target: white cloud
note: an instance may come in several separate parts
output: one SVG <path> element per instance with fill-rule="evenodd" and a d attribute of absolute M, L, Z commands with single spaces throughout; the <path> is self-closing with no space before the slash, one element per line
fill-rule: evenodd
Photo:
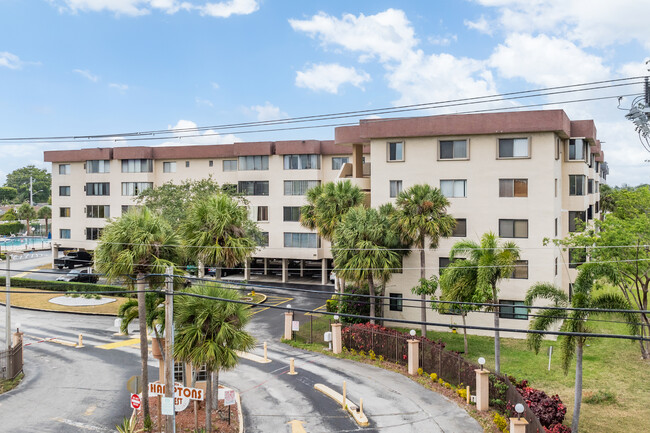
<path fill-rule="evenodd" d="M 492 26 L 482 14 L 481 16 L 477 21 L 464 20 L 464 25 L 470 29 L 476 30 L 480 32 L 485 34 L 492 35 Z"/>
<path fill-rule="evenodd" d="M 212 82 L 210 83 L 212 88 L 214 89 L 212 90 L 218 90 L 220 88 L 219 84 L 215 82 Z"/>
<path fill-rule="evenodd" d="M 449 35 L 450 34 L 443 36 L 434 36 L 430 37 L 427 39 L 430 44 L 434 45 L 445 46 L 449 45 L 453 42 L 457 42 L 457 35 L 453 34 Z"/>
<path fill-rule="evenodd" d="M 352 67 L 345 67 L 338 64 L 320 64 L 314 65 L 303 71 L 297 71 L 295 83 L 298 87 L 307 88 L 316 91 L 322 91 L 337 94 L 340 86 L 346 83 L 349 83 L 359 88 L 363 89 L 362 84 L 371 80 L 370 75 L 363 71 L 358 71 Z"/>
<path fill-rule="evenodd" d="M 498 70 L 500 75 L 505 78 L 521 78 L 530 83 L 551 87 L 552 86 L 590 82 L 610 78 L 610 69 L 603 65 L 603 59 L 597 56 L 589 54 L 576 46 L 573 42 L 544 35 L 532 36 L 528 34 L 511 34 L 506 39 L 504 43 L 497 46 L 489 60 L 489 65 Z"/>
<path fill-rule="evenodd" d="M 515 32 L 542 32 L 562 36 L 586 46 L 608 46 L 618 43 L 637 41 L 649 48 L 647 19 L 650 14 L 650 2 L 634 0 L 507 0 L 473 0 L 485 6 L 497 8 L 500 24 L 500 28 Z"/>
<path fill-rule="evenodd" d="M 198 97 L 195 97 L 195 101 L 197 105 L 201 106 L 205 106 L 212 107 L 215 105 L 209 100 Z"/>
<path fill-rule="evenodd" d="M 150 14 L 153 9 L 169 14 L 174 14 L 180 11 L 199 11 L 201 15 L 226 18 L 232 15 L 244 15 L 253 13 L 260 8 L 256 0 L 234 0 L 212 3 L 208 2 L 196 4 L 189 1 L 167 0 L 47 0 L 52 4 L 56 6 L 60 12 L 76 13 L 81 12 L 109 12 L 119 15 L 138 16 Z"/>
<path fill-rule="evenodd" d="M 232 134 L 221 135 L 213 130 L 198 130 L 196 122 L 180 119 L 174 127 L 170 125 L 168 128 L 173 135 L 181 138 L 174 141 L 166 142 L 154 146 L 168 146 L 191 145 L 199 145 L 230 144 L 243 141 L 242 139 Z"/>
<path fill-rule="evenodd" d="M 15 70 L 17 69 L 21 69 L 24 62 L 21 61 L 19 57 L 11 53 L 7 52 L 0 52 L 0 66 Z"/>
<path fill-rule="evenodd" d="M 414 31 L 404 12 L 396 9 L 389 9 L 374 15 L 365 16 L 361 13 L 358 17 L 351 14 L 346 14 L 340 19 L 326 14 L 322 12 L 307 20 L 290 19 L 289 22 L 294 30 L 304 32 L 313 38 L 318 37 L 324 46 L 331 45 L 338 45 L 350 51 L 362 53 L 362 61 L 376 56 L 382 61 L 397 60 L 401 59 L 405 52 L 411 51 L 418 43 L 414 35 Z"/>
<path fill-rule="evenodd" d="M 253 112 L 257 113 L 257 120 L 262 121 L 275 120 L 289 117 L 288 114 L 280 110 L 280 108 L 273 105 L 268 101 L 263 105 L 258 105 L 250 107 Z"/>
<path fill-rule="evenodd" d="M 233 15 L 247 15 L 255 12 L 259 9 L 259 5 L 256 0 L 232 0 L 228 1 L 213 3 L 207 3 L 203 6 L 197 7 L 201 12 L 202 15 L 206 15 L 214 17 L 227 18 Z"/>
<path fill-rule="evenodd" d="M 73 72 L 74 72 L 93 82 L 97 82 L 99 80 L 99 76 L 93 74 L 88 70 L 74 69 Z"/>
<path fill-rule="evenodd" d="M 122 93 L 126 92 L 128 90 L 129 86 L 125 84 L 117 83 L 110 83 L 109 86 L 110 88 L 115 89 Z"/>

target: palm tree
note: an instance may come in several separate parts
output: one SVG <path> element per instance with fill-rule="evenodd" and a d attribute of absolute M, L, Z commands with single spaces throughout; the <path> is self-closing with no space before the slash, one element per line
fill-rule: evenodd
<path fill-rule="evenodd" d="M 48 206 L 44 206 L 39 209 L 37 216 L 40 219 L 45 219 L 46 236 L 49 231 L 48 223 L 52 216 L 52 209 Z"/>
<path fill-rule="evenodd" d="M 467 275 L 472 278 L 467 280 L 473 289 L 477 300 L 487 300 L 493 304 L 498 304 L 498 295 L 499 291 L 498 284 L 500 280 L 510 277 L 514 269 L 515 262 L 519 259 L 519 248 L 512 240 L 499 245 L 499 237 L 491 231 L 482 235 L 480 245 L 473 241 L 462 241 L 455 243 L 450 252 L 450 259 L 466 258 L 465 268 L 475 268 L 477 272 Z M 499 308 L 493 306 L 495 335 L 494 341 L 495 345 L 495 371 L 500 374 L 500 345 L 499 322 Z"/>
<path fill-rule="evenodd" d="M 27 236 L 31 235 L 31 229 L 30 220 L 36 219 L 37 217 L 36 211 L 34 209 L 29 203 L 25 202 L 18 208 L 17 215 L 20 220 L 26 220 L 27 230 Z"/>
<path fill-rule="evenodd" d="M 401 255 L 395 250 L 395 246 L 399 244 L 399 238 L 386 214 L 375 209 L 359 206 L 350 209 L 335 230 L 334 243 L 332 250 L 337 274 L 347 280 L 354 281 L 359 284 L 368 283 L 370 298 L 370 322 L 374 324 L 375 310 L 376 282 L 384 283 L 389 280 L 393 272 L 401 268 Z"/>
<path fill-rule="evenodd" d="M 153 329 L 157 339 L 160 338 L 157 326 L 159 325 L 164 328 L 165 320 L 165 311 L 164 307 L 165 295 L 162 293 L 146 293 L 145 297 L 146 321 L 147 328 Z M 138 300 L 131 298 L 122 304 L 118 310 L 118 317 L 122 319 L 120 327 L 120 331 L 124 333 L 128 333 L 128 326 L 132 323 L 134 319 L 138 318 Z"/>
<path fill-rule="evenodd" d="M 206 264 L 222 267 L 234 267 L 247 259 L 253 254 L 257 247 L 256 237 L 259 232 L 256 226 L 248 217 L 248 208 L 238 203 L 235 198 L 223 193 L 219 193 L 205 199 L 196 201 L 189 208 L 186 218 L 181 227 L 184 243 L 188 250 L 189 257 L 196 260 L 199 264 L 199 268 Z M 216 273 L 220 276 L 220 270 Z"/>
<path fill-rule="evenodd" d="M 365 194 L 348 180 L 341 182 L 331 182 L 311 188 L 307 191 L 306 196 L 307 204 L 301 207 L 300 223 L 305 227 L 312 230 L 316 230 L 320 237 L 330 242 L 333 242 L 336 228 L 339 224 L 349 209 L 364 204 Z M 344 291 L 339 282 L 339 275 L 337 274 L 335 279 L 342 293 Z"/>
<path fill-rule="evenodd" d="M 559 321 L 564 321 L 560 329 L 565 332 L 585 334 L 591 332 L 588 320 L 594 312 L 590 311 L 574 310 L 569 311 L 565 309 L 569 304 L 568 296 L 560 289 L 550 283 L 539 283 L 534 285 L 528 290 L 525 300 L 526 305 L 532 305 L 535 300 L 542 299 L 552 302 L 553 306 L 559 308 L 542 310 L 530 324 L 530 330 L 546 331 Z M 583 264 L 573 286 L 573 295 L 570 303 L 572 308 L 593 309 L 611 309 L 630 310 L 631 306 L 624 296 L 618 293 L 593 293 L 593 286 L 596 279 L 612 272 L 613 268 L 600 264 Z M 563 337 L 561 345 L 563 369 L 566 375 L 575 354 L 576 360 L 574 402 L 574 407 L 571 432 L 578 433 L 582 393 L 583 349 L 588 337 L 568 335 Z M 544 333 L 528 334 L 528 346 L 538 354 Z M 632 313 L 624 313 L 630 333 L 635 336 L 638 331 L 638 318 Z"/>
<path fill-rule="evenodd" d="M 413 246 L 420 251 L 420 282 L 426 281 L 425 249 L 428 240 L 430 249 L 437 249 L 440 238 L 451 236 L 456 223 L 454 218 L 446 212 L 449 202 L 439 189 L 426 184 L 417 184 L 398 194 L 396 202 L 397 211 L 396 223 L 403 240 L 406 244 Z M 426 314 L 427 308 L 426 301 L 427 293 L 420 293 L 422 302 L 421 307 L 421 334 L 426 337 Z"/>
<path fill-rule="evenodd" d="M 178 260 L 178 237 L 166 221 L 145 207 L 134 209 L 108 224 L 103 230 L 95 254 L 95 265 L 98 271 L 106 276 L 109 281 L 124 280 L 130 289 L 137 289 L 138 313 L 140 339 L 141 371 L 143 383 L 148 384 L 148 348 L 146 328 L 147 319 L 145 290 L 147 283 L 154 287 L 164 284 L 164 272 Z M 146 385 L 143 389 L 143 412 L 145 419 L 149 417 L 148 387 Z"/>
<path fill-rule="evenodd" d="M 233 302 L 241 300 L 241 296 L 236 291 L 224 288 L 214 282 L 188 289 L 189 296 L 179 296 L 175 303 L 174 317 L 176 330 L 173 353 L 176 360 L 187 362 L 195 366 L 206 366 L 206 431 L 212 432 L 211 419 L 213 404 L 212 371 L 217 373 L 216 389 L 218 389 L 218 371 L 235 368 L 240 359 L 235 351 L 248 351 L 254 347 L 255 339 L 243 329 L 250 320 L 250 311 L 245 304 Z"/>

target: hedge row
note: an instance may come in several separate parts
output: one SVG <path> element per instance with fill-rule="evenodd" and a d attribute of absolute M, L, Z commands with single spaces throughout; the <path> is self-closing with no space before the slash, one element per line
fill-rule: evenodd
<path fill-rule="evenodd" d="M 75 291 L 80 292 L 113 292 L 117 291 L 122 292 L 128 292 L 128 289 L 120 286 L 104 285 L 86 283 L 55 281 L 49 281 L 21 278 L 11 278 L 11 286 L 16 288 L 25 288 L 63 292 Z M 0 287 L 4 288 L 5 284 L 5 277 L 0 275 Z"/>
<path fill-rule="evenodd" d="M 4 223 L 0 224 L 0 235 L 8 235 L 22 231 L 25 227 L 25 225 L 21 223 L 16 221 L 17 222 Z"/>

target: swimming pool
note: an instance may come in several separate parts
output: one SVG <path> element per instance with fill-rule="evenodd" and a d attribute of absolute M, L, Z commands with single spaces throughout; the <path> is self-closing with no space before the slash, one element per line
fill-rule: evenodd
<path fill-rule="evenodd" d="M 0 246 L 6 247 L 21 246 L 26 248 L 33 247 L 41 247 L 49 244 L 51 240 L 44 237 L 0 237 Z"/>

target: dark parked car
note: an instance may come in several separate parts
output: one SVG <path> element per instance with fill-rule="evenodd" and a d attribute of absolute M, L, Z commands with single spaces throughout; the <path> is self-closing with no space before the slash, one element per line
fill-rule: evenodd
<path fill-rule="evenodd" d="M 77 267 L 91 266 L 93 263 L 93 259 L 91 254 L 86 251 L 73 251 L 62 257 L 54 259 L 54 264 L 58 269 L 62 269 L 66 267 L 70 269 Z"/>
<path fill-rule="evenodd" d="M 93 274 L 89 274 L 87 270 L 74 269 L 70 271 L 66 274 L 62 275 L 57 278 L 57 281 L 74 282 L 97 283 L 98 279 L 98 276 Z"/>

